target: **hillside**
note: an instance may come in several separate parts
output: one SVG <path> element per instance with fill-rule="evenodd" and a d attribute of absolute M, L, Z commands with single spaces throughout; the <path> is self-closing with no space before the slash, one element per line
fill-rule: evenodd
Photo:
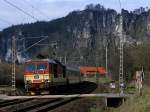
<path fill-rule="evenodd" d="M 111 9 L 107 9 L 99 4 L 95 5 L 91 4 L 87 5 L 85 9 L 81 11 L 75 11 L 71 12 L 65 17 L 57 19 L 47 22 L 43 21 L 43 22 L 37 21 L 39 22 L 28 24 L 24 24 L 12 26 L 3 30 L 0 34 L 0 57 L 4 60 L 9 60 L 11 55 L 11 38 L 15 31 L 22 31 L 22 36 L 19 38 L 25 38 L 25 47 L 27 48 L 39 39 L 27 39 L 28 37 L 43 36 L 48 36 L 49 38 L 42 42 L 48 44 L 52 47 L 42 46 L 37 46 L 33 47 L 27 51 L 23 53 L 23 44 L 18 42 L 18 57 L 22 58 L 27 57 L 36 58 L 38 54 L 38 56 L 44 55 L 46 57 L 59 58 L 61 56 L 63 62 L 66 55 L 67 57 L 67 65 L 88 65 L 95 66 L 96 64 L 100 66 L 105 66 L 105 48 L 108 44 L 108 58 L 109 66 L 110 70 L 114 72 L 113 74 L 118 74 L 119 60 L 118 62 L 119 56 L 119 39 L 118 35 L 119 15 L 115 10 Z M 129 48 L 140 44 L 150 39 L 150 10 L 148 9 L 140 8 L 134 11 L 122 10 L 123 22 L 124 27 L 123 27 L 126 40 L 125 49 L 127 46 L 127 53 Z M 132 64 L 129 57 L 127 64 Z M 127 56 L 128 58 L 128 53 Z"/>

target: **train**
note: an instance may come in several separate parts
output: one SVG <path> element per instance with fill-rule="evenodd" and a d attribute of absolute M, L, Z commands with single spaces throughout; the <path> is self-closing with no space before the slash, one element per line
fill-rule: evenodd
<path fill-rule="evenodd" d="M 69 67 L 63 64 L 56 60 L 52 59 L 40 59 L 38 60 L 29 60 L 25 62 L 24 71 L 24 75 L 25 89 L 27 94 L 33 95 L 37 93 L 42 94 L 50 94 L 51 92 L 51 88 L 58 86 L 64 85 L 65 86 L 72 84 L 74 84 L 82 82 L 82 76 L 79 68 Z"/>

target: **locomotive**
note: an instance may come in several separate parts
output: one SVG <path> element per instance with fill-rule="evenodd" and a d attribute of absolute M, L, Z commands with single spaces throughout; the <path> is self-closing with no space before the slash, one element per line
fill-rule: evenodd
<path fill-rule="evenodd" d="M 27 93 L 33 95 L 37 92 L 40 92 L 40 94 L 49 94 L 51 89 L 50 88 L 62 85 L 67 85 L 72 84 L 79 83 L 83 80 L 82 79 L 79 68 L 76 68 L 68 67 L 59 62 L 59 61 L 51 59 L 42 59 L 38 60 L 29 60 L 25 62 L 24 72 L 24 76 L 25 88 Z"/>

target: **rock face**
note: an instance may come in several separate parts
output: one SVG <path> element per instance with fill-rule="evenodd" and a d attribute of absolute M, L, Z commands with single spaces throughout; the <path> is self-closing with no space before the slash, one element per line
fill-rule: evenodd
<path fill-rule="evenodd" d="M 20 29 L 26 39 L 25 48 L 29 46 L 39 40 L 33 39 L 28 40 L 27 37 L 31 37 L 45 35 L 50 37 L 42 43 L 49 42 L 52 48 L 47 48 L 48 50 L 51 49 L 49 52 L 51 52 L 51 57 L 67 56 L 68 63 L 74 63 L 83 65 L 88 64 L 94 65 L 96 64 L 105 66 L 105 46 L 108 45 L 109 53 L 108 55 L 112 58 L 110 61 L 110 66 L 115 62 L 111 61 L 114 57 L 112 56 L 117 56 L 116 51 L 117 53 L 119 39 L 118 35 L 119 15 L 115 10 L 111 9 L 106 9 L 102 6 L 98 4 L 99 5 L 95 5 L 89 4 L 91 5 L 86 6 L 86 9 L 82 11 L 74 11 L 70 13 L 65 17 L 50 21 L 51 22 L 39 22 L 28 24 L 13 26 L 3 30 L 0 34 L 0 47 L 1 57 L 6 58 L 6 54 L 10 53 L 11 44 L 9 44 L 11 37 L 16 30 L 16 29 Z M 131 44 L 144 41 L 143 40 L 149 39 L 150 35 L 150 9 L 140 9 L 132 12 L 128 12 L 127 10 L 122 10 L 123 22 L 123 27 L 126 37 L 126 43 Z M 42 49 L 42 48 L 46 49 L 46 47 L 37 46 L 36 48 L 34 47 L 26 52 L 30 57 L 32 53 L 39 54 L 39 48 Z M 22 48 L 22 44 L 18 46 L 18 50 Z M 80 59 L 80 64 L 79 62 Z"/>

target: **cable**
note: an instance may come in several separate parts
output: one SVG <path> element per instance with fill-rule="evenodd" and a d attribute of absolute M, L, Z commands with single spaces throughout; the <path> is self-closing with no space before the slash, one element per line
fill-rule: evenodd
<path fill-rule="evenodd" d="M 25 2 L 30 5 L 33 9 L 36 9 L 34 10 L 43 16 L 47 17 L 46 18 L 50 19 L 46 14 L 39 9 L 35 7 L 30 3 L 26 0 L 22 0 Z"/>
<path fill-rule="evenodd" d="M 40 21 L 38 19 L 27 12 L 17 6 L 6 0 L 3 1 L 15 8 L 27 15 L 36 20 L 36 21 Z"/>
<path fill-rule="evenodd" d="M 44 38 L 33 44 L 24 50 L 27 51 L 28 50 L 42 41 L 48 38 L 48 36 L 45 36 Z"/>

